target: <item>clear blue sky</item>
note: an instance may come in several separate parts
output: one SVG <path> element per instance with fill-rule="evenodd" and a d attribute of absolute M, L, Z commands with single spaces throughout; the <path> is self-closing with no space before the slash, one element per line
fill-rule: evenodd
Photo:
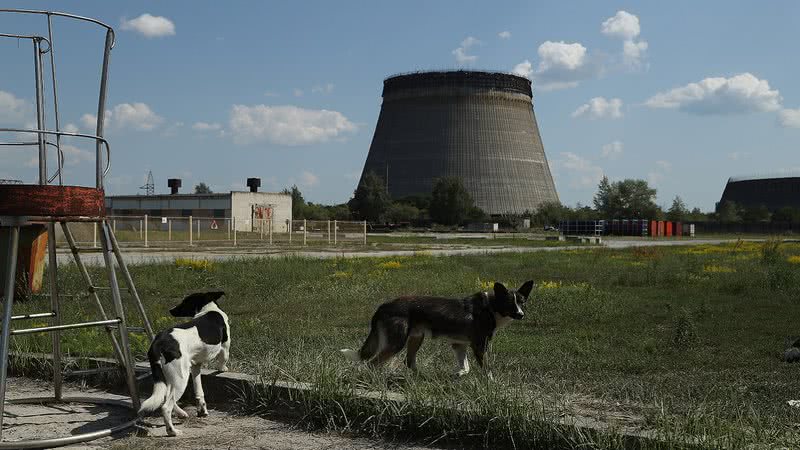
<path fill-rule="evenodd" d="M 108 189 L 112 194 L 134 194 L 152 169 L 158 192 L 165 192 L 167 177 L 184 178 L 184 190 L 203 180 L 217 192 L 243 188 L 246 177 L 260 176 L 265 190 L 279 190 L 296 182 L 310 202 L 341 203 L 350 197 L 365 159 L 379 111 L 382 80 L 391 74 L 416 70 L 466 68 L 516 72 L 533 78 L 535 112 L 562 202 L 590 204 L 599 177 L 648 179 L 658 190 L 658 202 L 667 207 L 677 193 L 692 207 L 712 210 L 729 176 L 793 171 L 800 167 L 800 62 L 797 45 L 800 40 L 800 3 L 789 0 L 769 2 L 603 2 L 591 1 L 513 2 L 417 1 L 395 2 L 155 2 L 64 2 L 7 1 L 6 7 L 54 9 L 95 17 L 117 28 L 117 43 L 111 61 L 109 138 L 114 151 Z M 88 132 L 94 114 L 103 34 L 93 27 L 55 20 L 62 122 Z M 6 40 L 0 42 L 0 127 L 33 123 L 32 52 L 28 43 Z M 0 177 L 35 181 L 34 149 L 0 148 Z M 92 185 L 91 146 L 74 139 L 68 152 L 67 182 Z M 0 14 L 0 32 L 44 32 L 42 20 L 21 20 Z"/>

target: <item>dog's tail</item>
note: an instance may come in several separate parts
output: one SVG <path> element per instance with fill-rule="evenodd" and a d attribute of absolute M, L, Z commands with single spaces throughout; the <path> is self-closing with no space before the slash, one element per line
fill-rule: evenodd
<path fill-rule="evenodd" d="M 350 349 L 341 349 L 340 351 L 344 356 L 353 361 L 357 362 L 370 360 L 378 353 L 381 339 L 381 333 L 380 329 L 382 325 L 377 318 L 373 317 L 369 335 L 359 351 L 357 351 Z"/>
<path fill-rule="evenodd" d="M 151 369 L 153 382 L 153 392 L 151 396 L 140 405 L 139 412 L 140 415 L 154 411 L 163 406 L 166 401 L 168 393 L 168 388 L 163 370 L 161 359 L 161 352 L 158 345 L 158 341 L 155 341 L 148 351 L 148 357 Z"/>

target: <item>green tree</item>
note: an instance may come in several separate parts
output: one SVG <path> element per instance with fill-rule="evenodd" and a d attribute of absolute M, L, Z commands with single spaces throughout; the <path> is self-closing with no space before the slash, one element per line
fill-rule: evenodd
<path fill-rule="evenodd" d="M 673 202 L 666 215 L 668 220 L 673 221 L 685 221 L 689 215 L 689 211 L 685 204 L 680 196 L 676 196 L 673 201 Z"/>
<path fill-rule="evenodd" d="M 765 205 L 761 204 L 761 205 L 750 207 L 744 208 L 744 213 L 743 211 L 742 217 L 744 221 L 749 223 L 762 222 L 766 222 L 770 220 L 771 214 L 769 210 Z"/>
<path fill-rule="evenodd" d="M 455 225 L 461 223 L 469 218 L 473 218 L 484 215 L 482 211 L 478 213 L 479 210 L 475 207 L 473 199 L 464 187 L 460 179 L 455 177 L 445 177 L 439 179 L 435 182 L 431 198 L 429 213 L 434 222 L 444 225 Z"/>
<path fill-rule="evenodd" d="M 717 212 L 718 219 L 722 222 L 727 222 L 731 223 L 736 222 L 742 222 L 742 216 L 741 209 L 735 202 L 727 201 L 719 205 Z"/>
<path fill-rule="evenodd" d="M 416 221 L 419 217 L 420 211 L 416 206 L 404 203 L 398 203 L 396 202 L 388 209 L 387 216 L 390 221 L 394 223 Z"/>
<path fill-rule="evenodd" d="M 195 186 L 194 189 L 194 193 L 197 194 L 211 194 L 213 193 L 209 186 L 204 183 L 205 182 L 201 182 Z"/>
<path fill-rule="evenodd" d="M 305 218 L 305 212 L 306 204 L 302 194 L 298 187 L 294 185 L 290 188 L 286 188 L 281 192 L 284 194 L 290 194 L 292 197 L 292 216 L 293 220 L 301 220 Z"/>
<path fill-rule="evenodd" d="M 562 220 L 569 220 L 572 215 L 572 211 L 567 207 L 556 201 L 551 202 L 546 202 L 540 205 L 532 216 L 532 224 L 540 226 L 556 226 Z"/>
<path fill-rule="evenodd" d="M 782 207 L 774 212 L 771 219 L 772 222 L 784 222 L 795 223 L 800 222 L 800 210 L 790 207 Z"/>
<path fill-rule="evenodd" d="M 391 199 L 386 189 L 385 183 L 383 179 L 373 172 L 369 172 L 363 178 L 356 190 L 353 198 L 347 203 L 354 217 L 372 222 L 382 221 L 387 211 L 391 205 Z"/>
<path fill-rule="evenodd" d="M 598 190 L 594 198 L 595 210 L 607 219 L 618 218 L 658 218 L 662 213 L 655 201 L 657 189 L 650 188 L 646 180 L 632 179 L 627 179 L 620 181 L 610 182 L 604 176 L 598 186 Z"/>

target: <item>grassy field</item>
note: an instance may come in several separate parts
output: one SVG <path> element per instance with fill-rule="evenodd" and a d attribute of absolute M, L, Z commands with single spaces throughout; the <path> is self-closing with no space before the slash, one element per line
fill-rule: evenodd
<path fill-rule="evenodd" d="M 619 435 L 585 435 L 554 423 L 560 417 L 580 416 L 612 424 L 612 430 L 643 429 L 665 440 L 664 447 L 695 444 L 705 447 L 798 447 L 800 411 L 786 405 L 786 400 L 799 398 L 797 367 L 780 361 L 786 338 L 800 333 L 800 246 L 772 241 L 762 244 L 743 242 L 727 245 L 612 250 L 601 248 L 473 257 L 315 260 L 293 258 L 201 264 L 145 265 L 130 268 L 153 322 L 161 329 L 175 322 L 166 312 L 190 290 L 223 288 L 228 294 L 221 304 L 232 318 L 233 352 L 232 370 L 260 374 L 265 378 L 316 382 L 318 390 L 298 401 L 306 423 L 315 426 L 391 437 L 457 441 L 468 439 L 486 446 L 512 445 L 545 448 L 590 445 L 613 448 L 624 445 Z M 487 382 L 477 369 L 463 380 L 451 381 L 455 363 L 446 343 L 426 341 L 418 357 L 421 375 L 415 378 L 398 364 L 377 373 L 341 359 L 338 348 L 359 346 L 366 335 L 371 314 L 380 302 L 402 294 L 462 295 L 487 288 L 493 279 L 516 286 L 529 278 L 537 282 L 525 320 L 512 324 L 494 339 L 491 354 L 496 383 Z M 72 319 L 94 313 L 89 297 L 79 294 L 80 280 L 74 266 L 66 266 L 58 273 L 68 295 L 64 308 Z M 64 332 L 66 350 L 73 354 L 111 354 L 103 331 Z M 369 406 L 353 401 L 356 388 L 397 391 L 406 395 L 409 402 L 399 405 L 388 399 L 377 399 Z M 13 345 L 20 350 L 47 350 L 50 341 L 44 337 L 15 338 Z M 45 299 L 35 299 L 15 307 L 15 313 L 47 310 Z M 248 405 L 269 408 L 270 399 L 267 394 L 248 396 Z M 136 353 L 143 358 L 147 342 L 142 338 L 136 339 Z"/>

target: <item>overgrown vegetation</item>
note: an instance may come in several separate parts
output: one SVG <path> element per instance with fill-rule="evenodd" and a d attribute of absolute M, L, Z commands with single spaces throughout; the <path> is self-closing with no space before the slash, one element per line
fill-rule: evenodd
<path fill-rule="evenodd" d="M 773 241 L 669 248 L 655 247 L 626 250 L 598 248 L 490 256 L 315 260 L 293 258 L 219 262 L 209 266 L 141 265 L 130 268 L 156 328 L 175 323 L 166 311 L 189 291 L 223 288 L 228 294 L 221 303 L 231 318 L 233 341 L 232 369 L 261 375 L 264 379 L 314 382 L 314 391 L 294 400 L 307 426 L 433 442 L 441 439 L 497 447 L 515 445 L 519 448 L 588 446 L 621 447 L 620 435 L 588 436 L 559 422 L 574 418 L 611 423 L 611 430 L 639 430 L 660 437 L 665 448 L 696 444 L 701 447 L 798 447 L 800 412 L 785 403 L 797 397 L 797 367 L 780 361 L 786 336 L 797 336 L 800 290 L 800 245 Z M 422 374 L 415 378 L 402 367 L 400 357 L 394 366 L 376 372 L 342 359 L 336 350 L 360 345 L 366 335 L 371 314 L 381 301 L 404 294 L 460 295 L 483 289 L 496 279 L 515 285 L 532 278 L 539 284 L 527 306 L 526 319 L 501 331 L 493 341 L 491 356 L 496 383 L 487 383 L 476 367 L 468 377 L 453 382 L 451 375 L 455 365 L 450 347 L 439 341 L 426 341 L 417 359 Z M 90 298 L 79 292 L 80 278 L 75 266 L 65 266 L 60 272 L 69 322 L 81 317 L 96 317 Z M 111 354 L 103 329 L 63 333 L 66 352 L 73 354 Z M 13 345 L 32 351 L 49 349 L 49 336 L 14 337 Z M 15 314 L 48 310 L 45 297 L 19 304 Z M 248 397 L 250 407 L 275 405 L 268 391 Z M 370 402 L 355 402 L 355 393 L 362 388 L 385 393 Z M 147 343 L 142 337 L 134 341 L 136 354 L 143 359 Z M 396 403 L 390 393 L 403 394 L 409 402 Z M 100 272 L 92 269 L 92 276 L 102 280 Z"/>

